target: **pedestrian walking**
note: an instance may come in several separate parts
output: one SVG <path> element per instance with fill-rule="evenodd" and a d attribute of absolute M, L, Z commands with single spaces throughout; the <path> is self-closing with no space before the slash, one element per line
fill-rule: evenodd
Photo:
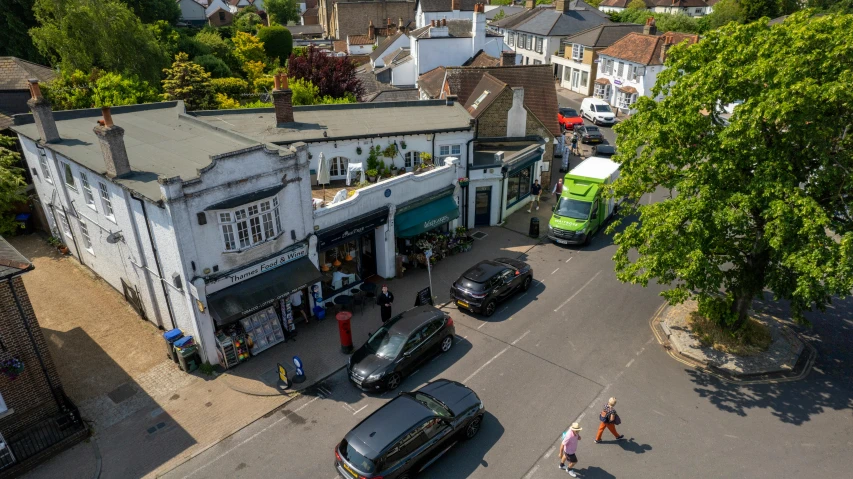
<path fill-rule="evenodd" d="M 570 428 L 566 433 L 561 443 L 559 456 L 560 460 L 559 469 L 565 469 L 570 476 L 578 477 L 573 468 L 578 462 L 576 454 L 579 440 L 581 440 L 580 432 L 582 429 L 578 423 L 573 423 Z M 565 465 L 566 461 L 568 461 L 568 465 Z"/>
<path fill-rule="evenodd" d="M 617 401 L 612 396 L 604 406 L 599 418 L 601 423 L 600 425 L 594 442 L 597 444 L 602 443 L 601 438 L 605 428 L 611 432 L 617 440 L 623 439 L 624 435 L 619 435 L 615 427 L 615 426 L 621 424 L 621 420 L 614 408 Z"/>
<path fill-rule="evenodd" d="M 304 309 L 302 300 L 303 296 L 302 291 L 298 290 L 289 296 L 289 300 L 294 314 L 298 311 L 302 316 L 306 324 L 310 322 Z"/>
<path fill-rule="evenodd" d="M 387 285 L 383 285 L 381 289 L 381 293 L 377 297 L 377 303 L 381 309 L 381 319 L 383 324 L 387 322 L 391 317 L 392 311 L 391 307 L 394 300 L 394 296 L 388 289 Z"/>
<path fill-rule="evenodd" d="M 571 142 L 572 148 L 572 153 L 576 155 L 579 155 L 578 144 L 578 134 L 575 132 L 573 135 Z"/>
<path fill-rule="evenodd" d="M 542 192 L 542 188 L 540 184 L 538 179 L 536 179 L 530 190 L 532 197 L 528 211 L 530 214 L 532 211 L 534 201 L 535 202 L 537 211 L 539 210 L 540 202 L 540 197 Z"/>
<path fill-rule="evenodd" d="M 563 180 L 564 179 L 560 178 L 552 190 L 552 194 L 556 195 L 557 198 L 559 198 L 563 190 Z"/>

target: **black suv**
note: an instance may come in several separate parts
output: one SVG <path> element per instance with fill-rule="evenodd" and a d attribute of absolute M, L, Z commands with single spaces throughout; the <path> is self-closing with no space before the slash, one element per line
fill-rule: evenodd
<path fill-rule="evenodd" d="M 378 330 L 372 334 L 365 344 L 351 355 L 347 367 L 348 376 L 351 382 L 363 390 L 368 391 L 393 390 L 399 386 L 404 377 L 416 369 L 423 362 L 439 352 L 446 352 L 452 348 L 455 329 L 452 318 L 447 314 L 432 306 L 426 305 L 408 310 L 392 318 Z"/>
<path fill-rule="evenodd" d="M 408 479 L 434 462 L 461 438 L 471 439 L 479 432 L 484 412 L 484 405 L 472 390 L 457 382 L 441 379 L 430 383 L 415 392 L 402 393 L 366 418 L 348 433 L 335 448 L 335 467 L 339 475 L 347 479 Z"/>
<path fill-rule="evenodd" d="M 482 261 L 464 273 L 451 287 L 450 295 L 459 307 L 478 312 L 488 317 L 495 313 L 497 302 L 504 300 L 518 290 L 527 291 L 532 283 L 532 269 L 527 263 L 509 258 L 498 258 L 494 260 Z"/>

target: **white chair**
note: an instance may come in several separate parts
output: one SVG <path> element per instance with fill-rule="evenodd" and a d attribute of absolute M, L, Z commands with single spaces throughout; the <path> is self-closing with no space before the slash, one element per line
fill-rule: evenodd
<path fill-rule="evenodd" d="M 331 204 L 335 204 L 344 201 L 347 197 L 348 191 L 345 189 L 343 189 L 338 191 L 330 203 Z"/>

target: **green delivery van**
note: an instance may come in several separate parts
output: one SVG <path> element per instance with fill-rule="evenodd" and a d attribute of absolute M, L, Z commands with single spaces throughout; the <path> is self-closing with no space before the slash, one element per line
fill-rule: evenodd
<path fill-rule="evenodd" d="M 562 193 L 553 209 L 553 213 L 548 226 L 548 237 L 553 241 L 560 244 L 588 244 L 592 236 L 613 214 L 617 206 L 613 199 L 604 199 L 601 194 L 602 186 L 611 183 L 619 177 L 619 165 L 608 158 L 590 157 L 566 174 Z"/>

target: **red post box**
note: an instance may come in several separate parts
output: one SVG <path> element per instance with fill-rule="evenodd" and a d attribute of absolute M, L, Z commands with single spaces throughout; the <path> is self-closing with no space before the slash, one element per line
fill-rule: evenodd
<path fill-rule="evenodd" d="M 349 355 L 353 350 L 352 334 L 351 329 L 351 321 L 352 313 L 344 311 L 336 313 L 336 318 L 338 322 L 339 332 L 342 352 Z"/>

